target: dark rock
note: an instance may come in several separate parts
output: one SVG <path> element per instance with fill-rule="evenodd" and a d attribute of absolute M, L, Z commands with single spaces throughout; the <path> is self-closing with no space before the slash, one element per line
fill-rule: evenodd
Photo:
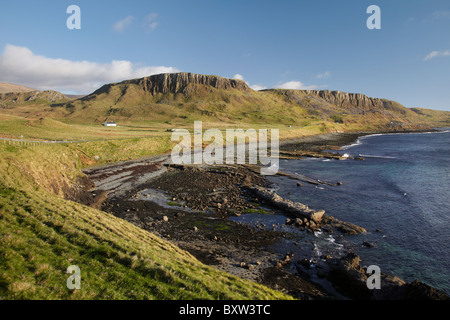
<path fill-rule="evenodd" d="M 409 284 L 398 277 L 381 273 L 380 278 L 381 289 L 368 290 L 367 283 L 368 276 L 363 268 L 359 264 L 360 260 L 358 255 L 350 253 L 341 259 L 332 259 L 327 261 L 330 267 L 330 271 L 327 278 L 341 293 L 350 298 L 358 300 L 450 300 L 449 296 L 443 292 L 416 280 Z"/>
<path fill-rule="evenodd" d="M 363 247 L 364 246 L 368 248 L 372 248 L 375 247 L 375 244 L 371 243 L 367 241 L 364 241 L 363 243 Z"/>
<path fill-rule="evenodd" d="M 450 297 L 443 292 L 430 286 L 423 283 L 417 280 L 407 285 L 406 295 L 406 299 L 411 300 L 450 300 Z"/>
<path fill-rule="evenodd" d="M 372 295 L 371 291 L 367 287 L 366 283 L 367 277 L 363 268 L 359 265 L 360 257 L 352 252 L 340 259 L 332 259 L 330 266 L 330 271 L 327 278 L 340 292 L 350 298 L 360 300 L 360 299 L 365 300 L 370 299 Z"/>
<path fill-rule="evenodd" d="M 309 260 L 305 258 L 306 259 L 301 260 L 300 263 L 302 266 L 309 269 L 311 265 L 311 264 L 310 260 Z"/>

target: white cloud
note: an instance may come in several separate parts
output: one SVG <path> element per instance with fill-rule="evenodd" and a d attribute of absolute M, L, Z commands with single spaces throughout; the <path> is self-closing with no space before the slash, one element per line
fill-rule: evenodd
<path fill-rule="evenodd" d="M 118 21 L 113 25 L 113 29 L 117 32 L 123 32 L 126 28 L 130 26 L 135 19 L 135 17 L 131 16 L 127 16 L 127 17 L 123 19 Z"/>
<path fill-rule="evenodd" d="M 256 91 L 267 89 L 267 87 L 261 84 L 250 85 L 250 83 L 246 81 L 245 80 L 243 75 L 239 74 L 235 74 L 233 77 L 233 79 L 235 79 L 243 81 L 252 89 Z"/>
<path fill-rule="evenodd" d="M 250 88 L 256 91 L 268 89 L 267 88 L 265 85 L 261 84 L 256 84 L 251 86 L 250 87 Z"/>
<path fill-rule="evenodd" d="M 14 83 L 42 90 L 53 90 L 83 94 L 92 92 L 99 88 L 102 84 L 122 81 L 128 79 L 138 78 L 154 74 L 165 73 L 179 72 L 179 70 L 173 67 L 159 66 L 139 66 L 129 61 L 115 60 L 109 63 L 99 63 L 87 61 L 73 61 L 62 59 L 57 59 L 36 55 L 29 48 L 10 45 L 6 45 L 3 54 L 0 55 L 0 81 Z"/>
<path fill-rule="evenodd" d="M 426 61 L 439 57 L 446 56 L 450 56 L 450 50 L 446 50 L 448 51 L 434 51 L 428 54 L 424 59 L 424 61 Z"/>
<path fill-rule="evenodd" d="M 277 89 L 284 89 L 305 90 L 313 90 L 318 88 L 318 87 L 314 85 L 308 86 L 304 85 L 302 82 L 298 81 L 292 81 L 280 84 L 274 87 Z M 248 83 L 250 82 L 245 81 L 245 79 L 243 75 L 239 74 L 235 74 L 232 79 L 237 79 L 246 82 L 249 87 L 254 90 L 257 91 L 268 89 L 268 87 L 263 84 L 254 84 L 252 85 Z"/>
<path fill-rule="evenodd" d="M 248 86 L 250 86 L 249 82 L 248 82 L 244 79 L 243 75 L 239 74 L 235 74 L 232 79 L 244 81 Z"/>
<path fill-rule="evenodd" d="M 331 74 L 329 71 L 327 71 L 324 73 L 318 74 L 316 77 L 319 79 L 326 79 L 330 78 Z"/>
<path fill-rule="evenodd" d="M 302 82 L 298 81 L 291 81 L 289 82 L 283 83 L 276 86 L 274 87 L 277 89 L 284 89 L 303 90 L 312 90 L 317 89 L 317 86 L 313 85 L 309 86 L 304 85 Z"/>

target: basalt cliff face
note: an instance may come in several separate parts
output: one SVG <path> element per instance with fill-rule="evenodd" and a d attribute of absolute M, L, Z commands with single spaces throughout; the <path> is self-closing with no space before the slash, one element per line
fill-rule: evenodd
<path fill-rule="evenodd" d="M 242 91 L 252 91 L 244 81 L 233 79 L 229 79 L 212 75 L 205 75 L 190 73 L 171 73 L 169 74 L 160 74 L 142 78 L 124 81 L 118 84 L 109 84 L 104 86 L 92 94 L 98 94 L 109 90 L 112 86 L 121 85 L 138 85 L 146 92 L 155 95 L 159 93 L 165 94 L 166 93 L 186 93 L 189 87 L 199 85 L 205 86 L 217 89 L 229 90 L 234 89 Z"/>
<path fill-rule="evenodd" d="M 347 109 L 353 108 L 364 109 L 391 109 L 400 107 L 401 105 L 396 102 L 390 100 L 377 98 L 372 98 L 367 96 L 363 94 L 355 93 L 348 93 L 339 91 L 319 90 L 302 90 L 305 94 L 318 97 L 335 106 Z"/>

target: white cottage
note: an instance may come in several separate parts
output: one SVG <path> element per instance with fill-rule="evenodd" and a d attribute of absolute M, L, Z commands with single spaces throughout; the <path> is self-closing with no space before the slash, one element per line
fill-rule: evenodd
<path fill-rule="evenodd" d="M 104 125 L 106 127 L 115 127 L 118 125 L 114 122 L 105 122 Z"/>

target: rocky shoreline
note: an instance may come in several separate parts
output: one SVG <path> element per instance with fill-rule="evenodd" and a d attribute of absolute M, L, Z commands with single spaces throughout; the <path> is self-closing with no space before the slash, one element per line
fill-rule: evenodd
<path fill-rule="evenodd" d="M 359 262 L 359 257 L 348 251 L 342 258 L 325 255 L 316 261 L 311 260 L 311 253 L 315 248 L 314 233 L 318 231 L 334 234 L 352 234 L 363 233 L 366 229 L 336 219 L 322 211 L 310 210 L 307 206 L 281 198 L 270 189 L 271 183 L 250 166 L 240 165 L 200 166 L 185 166 L 173 165 L 165 155 L 141 160 L 130 161 L 108 166 L 88 169 L 84 171 L 95 186 L 84 199 L 85 203 L 102 209 L 172 242 L 190 253 L 202 262 L 240 277 L 254 281 L 285 292 L 299 299 L 397 299 L 449 299 L 446 295 L 420 282 L 408 284 L 395 277 L 383 275 L 383 290 L 369 290 L 366 285 L 367 275 Z M 363 134 L 330 134 L 289 141 L 280 147 L 283 152 L 297 153 L 301 151 L 320 153 L 324 150 L 350 144 Z M 255 214 L 274 215 L 283 211 L 284 221 L 268 225 L 244 223 L 246 217 Z M 295 247 L 296 251 L 281 251 L 278 243 L 287 243 Z"/>

